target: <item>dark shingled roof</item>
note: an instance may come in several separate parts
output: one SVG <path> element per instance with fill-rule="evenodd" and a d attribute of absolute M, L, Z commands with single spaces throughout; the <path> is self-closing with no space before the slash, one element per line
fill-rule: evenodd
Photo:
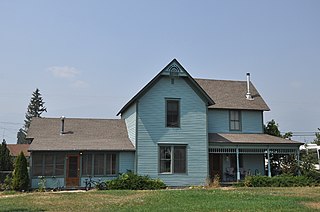
<path fill-rule="evenodd" d="M 254 134 L 224 133 L 209 133 L 209 143 L 232 143 L 236 144 L 240 143 L 253 144 L 287 144 L 298 145 L 302 145 L 303 143 L 291 140 L 284 139 L 279 137 L 272 136 L 267 134 Z"/>
<path fill-rule="evenodd" d="M 29 157 L 30 156 L 30 152 L 28 152 L 28 149 L 30 145 L 28 144 L 7 144 L 7 148 L 9 149 L 11 157 L 12 156 L 17 157 L 21 152 L 22 151 L 26 157 Z"/>
<path fill-rule="evenodd" d="M 135 149 L 128 137 L 125 121 L 120 119 L 91 119 L 69 118 L 65 118 L 65 133 L 61 135 L 61 122 L 60 118 L 33 118 L 30 127 L 28 131 L 27 138 L 34 138 L 30 146 L 29 151 L 53 151 L 76 150 L 115 150 L 134 151 Z"/>
<path fill-rule="evenodd" d="M 252 83 L 250 83 L 250 92 L 254 100 L 246 100 L 247 86 L 246 81 L 237 81 L 223 80 L 201 79 L 195 79 L 195 80 L 211 98 L 216 103 L 208 108 L 231 109 L 257 110 L 270 111 L 268 106 L 258 92 Z"/>

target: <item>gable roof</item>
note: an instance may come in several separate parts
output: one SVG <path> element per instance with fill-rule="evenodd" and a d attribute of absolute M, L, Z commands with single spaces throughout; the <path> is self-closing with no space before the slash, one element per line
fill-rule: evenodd
<path fill-rule="evenodd" d="M 29 157 L 30 155 L 29 151 L 28 153 L 28 149 L 30 145 L 31 144 L 7 144 L 7 148 L 9 149 L 11 157 L 12 156 L 17 157 L 21 152 L 22 151 L 26 157 Z"/>
<path fill-rule="evenodd" d="M 172 66 L 178 66 L 182 69 L 184 76 L 180 76 L 187 78 L 191 84 L 191 85 L 197 92 L 198 93 L 203 96 L 203 97 L 207 102 L 208 105 L 210 105 L 214 104 L 214 101 L 212 99 L 203 89 L 191 76 L 184 68 L 176 59 L 173 59 L 170 63 L 157 74 L 149 83 L 145 86 L 125 105 L 124 106 L 117 114 L 117 116 L 125 111 L 137 100 L 145 94 L 160 78 L 164 73 L 166 71 Z"/>
<path fill-rule="evenodd" d="M 91 119 L 69 118 L 65 118 L 64 124 L 65 128 L 65 133 L 61 135 L 60 133 L 61 127 L 61 122 L 60 118 L 33 118 L 26 137 L 33 139 L 33 140 L 28 151 L 50 151 L 95 150 L 122 150 L 133 151 L 135 149 L 128 137 L 125 121 L 120 119 Z"/>
<path fill-rule="evenodd" d="M 231 109 L 257 110 L 270 111 L 270 109 L 256 89 L 250 81 L 250 92 L 254 100 L 246 100 L 247 86 L 247 81 L 216 80 L 208 79 L 194 79 L 206 92 L 215 102 L 215 104 L 210 106 L 208 108 Z"/>
<path fill-rule="evenodd" d="M 279 137 L 273 136 L 266 134 L 252 134 L 232 133 L 209 133 L 209 143 L 229 143 L 238 144 L 242 143 L 249 144 L 289 144 L 301 146 L 303 143 L 296 141 L 285 139 Z"/>

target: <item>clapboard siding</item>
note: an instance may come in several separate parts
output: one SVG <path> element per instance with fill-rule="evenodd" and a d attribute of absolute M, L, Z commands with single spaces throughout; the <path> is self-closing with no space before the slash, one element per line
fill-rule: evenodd
<path fill-rule="evenodd" d="M 135 146 L 136 144 L 135 139 L 136 141 L 136 104 L 132 104 L 122 115 L 121 118 L 125 120 L 126 125 L 128 134 L 128 136 L 133 145 Z"/>
<path fill-rule="evenodd" d="M 263 117 L 262 113 L 264 112 L 260 111 L 249 111 L 244 110 L 243 112 L 242 110 L 242 128 L 244 133 L 263 133 L 263 122 L 262 117 Z"/>
<path fill-rule="evenodd" d="M 241 111 L 241 121 L 242 127 L 241 131 L 230 131 L 229 128 L 229 110 L 217 109 L 209 109 L 208 112 L 208 129 L 209 133 L 233 133 L 231 132 L 238 133 L 263 133 L 263 122 L 262 117 L 263 119 L 262 111 L 258 111 L 244 110 Z"/>
<path fill-rule="evenodd" d="M 171 84 L 171 79 L 168 77 L 163 77 L 139 100 L 138 107 L 138 118 L 137 163 L 137 170 L 138 174 L 151 176 L 153 178 L 161 178 L 168 186 L 176 186 L 197 185 L 204 184 L 208 173 L 207 127 L 206 119 L 206 105 L 182 77 L 176 78 L 174 84 Z M 158 144 L 162 142 L 187 144 L 187 174 L 158 174 L 158 167 L 159 159 L 158 150 L 159 152 Z M 165 104 L 166 98 L 180 98 L 180 128 L 167 128 L 165 125 Z"/>
<path fill-rule="evenodd" d="M 135 152 L 119 152 L 119 173 L 124 173 L 128 171 L 128 170 L 133 171 L 135 171 L 134 170 Z"/>

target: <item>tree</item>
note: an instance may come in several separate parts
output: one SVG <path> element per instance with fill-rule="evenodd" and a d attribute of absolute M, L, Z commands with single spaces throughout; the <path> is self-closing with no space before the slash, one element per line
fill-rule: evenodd
<path fill-rule="evenodd" d="M 274 120 L 273 118 L 271 121 L 267 122 L 267 126 L 264 126 L 264 132 L 267 134 L 291 140 L 291 138 L 293 135 L 293 133 L 291 132 L 286 132 L 283 136 L 281 133 L 279 129 L 279 126 Z"/>
<path fill-rule="evenodd" d="M 320 128 L 318 128 L 319 132 L 315 133 L 316 138 L 315 138 L 313 143 L 318 144 L 316 145 L 320 145 Z"/>
<path fill-rule="evenodd" d="M 20 144 L 29 143 L 27 139 L 26 141 L 26 134 L 30 126 L 31 121 L 33 117 L 41 117 L 41 115 L 43 112 L 47 112 L 47 110 L 45 106 L 44 105 L 45 102 L 44 102 L 41 94 L 38 88 L 36 88 L 36 89 L 33 93 L 29 104 L 27 109 L 27 113 L 25 114 L 25 118 L 24 122 L 25 122 L 23 130 L 22 127 L 17 134 L 17 139 L 18 137 L 17 143 Z"/>
<path fill-rule="evenodd" d="M 287 173 L 296 174 L 298 169 L 297 162 L 293 156 L 282 154 L 272 154 L 270 155 L 271 159 L 270 158 L 271 169 L 272 175 L 278 175 L 283 173 Z M 292 134 L 293 136 L 292 132 L 286 132 L 283 136 L 281 133 L 279 129 L 279 125 L 272 119 L 271 121 L 267 122 L 267 124 L 264 128 L 264 132 L 267 134 L 282 138 L 291 140 Z"/>
<path fill-rule="evenodd" d="M 22 151 L 17 158 L 15 164 L 15 168 L 13 174 L 12 186 L 14 190 L 21 191 L 25 191 L 29 189 L 29 177 L 27 167 L 27 162 L 26 158 L 23 153 Z"/>
<path fill-rule="evenodd" d="M 278 128 L 279 126 L 273 119 L 266 124 L 268 125 L 264 127 L 264 132 L 267 134 L 279 137 L 281 137 L 281 134 Z"/>
<path fill-rule="evenodd" d="M 0 171 L 9 171 L 13 170 L 13 168 L 12 157 L 11 159 L 9 148 L 8 150 L 7 145 L 5 139 L 3 139 L 2 144 L 0 146 Z"/>

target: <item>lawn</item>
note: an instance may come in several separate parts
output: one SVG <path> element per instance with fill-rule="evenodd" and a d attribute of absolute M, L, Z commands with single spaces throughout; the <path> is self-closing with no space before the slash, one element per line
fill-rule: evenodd
<path fill-rule="evenodd" d="M 0 211 L 130 211 L 221 211 L 315 211 L 320 210 L 320 187 L 276 188 L 235 188 L 230 187 L 226 188 L 209 189 L 205 190 L 199 189 L 147 191 L 100 191 L 78 192 L 48 192 L 40 193 L 36 192 L 28 193 L 8 193 L 4 192 L 0 193 Z"/>

